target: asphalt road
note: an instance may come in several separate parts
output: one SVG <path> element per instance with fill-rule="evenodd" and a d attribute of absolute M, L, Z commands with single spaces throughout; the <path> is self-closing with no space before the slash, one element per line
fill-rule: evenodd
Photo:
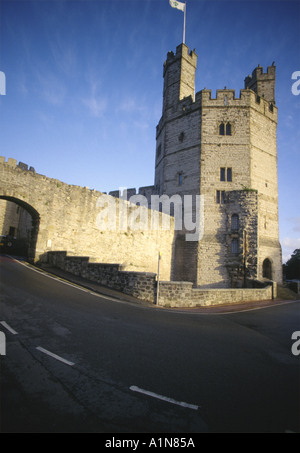
<path fill-rule="evenodd" d="M 300 394 L 300 356 L 292 353 L 292 333 L 300 330 L 300 306 L 298 301 L 257 310 L 224 314 L 201 314 L 180 312 L 115 300 L 60 281 L 17 261 L 0 256 L 1 274 L 0 330 L 6 334 L 6 355 L 0 356 L 1 390 L 1 408 L 0 429 L 2 433 L 17 432 L 182 433 L 239 432 L 299 432 Z"/>

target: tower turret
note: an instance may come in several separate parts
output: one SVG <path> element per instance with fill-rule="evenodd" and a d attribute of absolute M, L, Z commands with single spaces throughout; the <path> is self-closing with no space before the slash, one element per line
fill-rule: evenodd
<path fill-rule="evenodd" d="M 275 104 L 275 78 L 276 68 L 273 62 L 272 66 L 267 67 L 267 73 L 263 73 L 263 69 L 259 64 L 254 70 L 251 75 L 245 78 L 245 88 L 248 88 L 254 91 L 258 96 L 262 97 L 268 101 Z"/>
<path fill-rule="evenodd" d="M 197 62 L 197 56 L 194 50 L 190 52 L 188 48 L 185 44 L 180 44 L 176 49 L 176 54 L 169 52 L 167 56 L 167 59 L 164 64 L 164 70 L 163 74 L 164 78 L 163 101 L 163 114 L 166 113 L 167 109 L 177 104 L 180 99 L 191 96 L 194 100 L 195 92 L 195 74 Z"/>

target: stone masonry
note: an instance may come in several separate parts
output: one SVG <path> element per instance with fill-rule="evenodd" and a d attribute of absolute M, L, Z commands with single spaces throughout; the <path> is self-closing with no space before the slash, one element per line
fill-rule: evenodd
<path fill-rule="evenodd" d="M 36 262 L 42 262 L 47 260 L 47 251 L 54 251 L 67 250 L 69 255 L 77 255 L 90 256 L 92 261 L 103 263 L 117 263 L 122 265 L 122 269 L 147 272 L 157 272 L 158 260 L 158 253 L 161 252 L 161 275 L 163 279 L 170 280 L 173 266 L 173 247 L 174 237 L 173 218 L 161 213 L 155 213 L 159 216 L 157 230 L 151 229 L 151 211 L 143 207 L 144 216 L 147 220 L 146 224 L 141 224 L 141 229 L 131 229 L 129 224 L 121 227 L 119 221 L 120 210 L 129 220 L 141 213 L 142 208 L 86 187 L 72 186 L 36 173 L 18 165 L 16 160 L 11 158 L 6 162 L 4 158 L 0 158 L 0 198 L 15 203 L 26 210 L 32 218 L 32 227 L 29 248 L 29 260 Z M 108 220 L 105 215 L 105 206 L 109 204 L 116 207 L 116 225 L 111 227 L 106 224 Z M 164 217 L 170 224 L 170 229 L 162 229 L 160 225 Z"/>
<path fill-rule="evenodd" d="M 184 43 L 176 48 L 176 54 L 169 52 L 164 67 L 163 113 L 157 128 L 155 179 L 155 189 L 159 194 L 200 195 L 204 197 L 204 235 L 200 241 L 187 243 L 178 232 L 176 238 L 176 276 L 181 280 L 187 280 L 203 288 L 226 288 L 240 284 L 245 275 L 260 279 L 265 277 L 263 270 L 266 259 L 270 264 L 270 278 L 278 282 L 282 281 L 281 248 L 279 243 L 278 220 L 277 149 L 276 141 L 277 111 L 275 104 L 275 67 L 273 63 L 264 74 L 262 67 L 256 68 L 245 80 L 245 88 L 241 90 L 239 98 L 235 96 L 235 91 L 230 89 L 217 90 L 216 98 L 212 97 L 211 90 L 205 89 L 194 94 L 194 82 L 197 59 L 195 51 L 190 51 Z M 232 215 L 236 218 L 235 232 L 231 226 Z"/>

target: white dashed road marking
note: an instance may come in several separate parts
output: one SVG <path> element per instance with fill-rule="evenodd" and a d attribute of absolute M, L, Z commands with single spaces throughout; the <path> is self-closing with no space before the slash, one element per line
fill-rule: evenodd
<path fill-rule="evenodd" d="M 53 358 L 66 364 L 70 366 L 72 366 L 76 364 L 74 363 L 69 361 L 47 350 L 39 346 L 40 347 L 36 347 L 36 349 L 45 354 L 52 357 Z"/>
<path fill-rule="evenodd" d="M 196 405 L 191 404 L 179 401 L 174 400 L 174 399 L 157 394 L 140 388 L 136 386 L 131 386 L 130 389 L 131 390 L 135 392 L 138 392 L 164 401 L 170 403 L 184 407 L 195 410 L 198 410 L 198 406 Z"/>
<path fill-rule="evenodd" d="M 19 334 L 4 321 L 1 321 L 0 324 L 4 327 L 11 333 L 14 335 L 15 335 Z"/>

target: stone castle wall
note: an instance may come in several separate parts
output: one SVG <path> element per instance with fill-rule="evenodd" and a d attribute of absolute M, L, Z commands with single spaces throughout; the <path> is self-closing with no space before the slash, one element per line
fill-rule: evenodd
<path fill-rule="evenodd" d="M 6 162 L 2 157 L 0 163 L 0 198 L 16 203 L 28 210 L 32 217 L 34 223 L 31 248 L 32 257 L 33 261 L 45 260 L 47 251 L 56 250 L 67 250 L 70 255 L 88 255 L 95 261 L 109 263 L 121 263 L 123 267 L 130 270 L 152 272 L 157 272 L 158 252 L 162 254 L 161 265 L 162 278 L 169 280 L 172 272 L 173 262 L 174 231 L 172 218 L 160 213 L 156 214 L 170 222 L 170 228 L 166 230 L 159 227 L 155 230 L 151 229 L 151 211 L 145 208 L 144 212 L 148 227 L 134 230 L 129 227 L 124 229 L 120 227 L 118 214 L 116 220 L 116 228 L 112 230 L 101 216 L 101 207 L 98 199 L 105 196 L 105 200 L 110 201 L 116 206 L 117 215 L 120 209 L 127 214 L 128 219 L 135 218 L 135 212 L 138 207 L 129 203 L 87 188 L 69 185 L 55 179 L 51 179 L 18 166 L 14 159 L 10 159 Z"/>
<path fill-rule="evenodd" d="M 12 202 L 4 200 L 0 200 L 0 235 L 9 235 L 11 231 L 14 231 L 13 236 L 19 239 L 29 239 L 32 226 L 32 222 L 30 214 L 26 210 Z"/>

